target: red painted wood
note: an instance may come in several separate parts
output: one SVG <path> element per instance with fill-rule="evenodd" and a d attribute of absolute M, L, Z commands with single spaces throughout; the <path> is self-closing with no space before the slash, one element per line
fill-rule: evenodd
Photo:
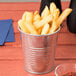
<path fill-rule="evenodd" d="M 75 34 L 67 33 L 60 33 L 62 32 L 58 33 L 58 45 L 64 45 L 62 44 L 67 45 L 71 45 L 76 44 L 76 35 Z M 14 47 L 18 47 L 22 45 L 21 44 L 20 33 L 15 33 L 15 42 L 11 42 L 5 43 L 5 45 L 10 47 L 10 46 Z"/>
<path fill-rule="evenodd" d="M 10 19 L 10 18 L 14 20 L 12 21 L 19 21 L 17 20 L 21 19 L 22 15 L 25 11 L 0 11 L 0 19 Z M 33 11 L 32 10 L 32 12 L 33 12 Z"/>
<path fill-rule="evenodd" d="M 76 60 L 66 59 L 63 60 L 62 58 L 61 60 L 55 59 L 55 67 L 61 64 L 66 63 L 76 63 Z"/>
<path fill-rule="evenodd" d="M 40 75 L 31 74 L 26 71 L 25 72 L 24 65 L 24 61 L 23 60 L 21 61 L 0 61 L 0 68 L 1 68 L 0 72 L 0 76 L 54 76 L 54 71 L 46 74 Z"/>
<path fill-rule="evenodd" d="M 0 47 L 0 59 L 14 59 L 12 60 L 17 59 L 23 59 L 23 53 L 21 48 L 19 47 L 21 46 L 16 47 L 18 46 L 12 47 L 14 46 L 3 46 L 5 47 Z M 61 45 L 63 46 L 60 45 L 58 46 L 57 47 L 56 54 L 55 58 L 58 59 L 76 59 L 76 46 L 71 45 L 69 46 L 63 45 L 65 46 Z"/>
<path fill-rule="evenodd" d="M 59 45 L 61 46 L 57 46 L 56 55 L 56 59 L 76 59 L 76 44 L 75 46 L 73 45 Z"/>
<path fill-rule="evenodd" d="M 7 47 L 3 48 L 5 47 L 0 47 L 0 60 L 4 59 L 8 60 L 6 59 L 13 60 L 18 60 L 23 59 L 23 55 L 22 48 L 17 47 L 19 48 L 15 48 L 9 47 L 10 48 Z"/>
<path fill-rule="evenodd" d="M 40 3 L 27 3 L 23 2 L 25 3 L 0 3 L 0 19 L 5 19 L 9 18 L 7 19 L 12 18 L 14 20 L 12 21 L 17 21 L 21 18 L 22 14 L 26 11 L 33 11 L 31 12 L 38 10 L 39 10 Z M 62 6 L 65 5 L 65 2 L 63 2 Z M 63 7 L 64 10 L 66 7 Z M 68 5 L 68 4 L 67 3 L 67 5 Z"/>
<path fill-rule="evenodd" d="M 13 24 L 14 32 L 17 33 L 18 32 L 19 34 L 18 26 L 18 22 L 13 22 Z"/>
<path fill-rule="evenodd" d="M 39 10 L 40 4 L 40 2 L 18 2 L 20 3 L 16 2 L 18 3 L 14 2 L 16 3 L 0 3 L 0 10 L 8 10 L 13 11 L 17 10 L 15 11 L 20 10 Z M 63 10 L 68 7 L 69 7 L 69 3 L 71 2 L 64 2 L 63 0 L 62 4 L 62 8 Z"/>
<path fill-rule="evenodd" d="M 12 18 L 13 20 L 14 21 L 19 21 L 17 20 L 21 19 L 22 14 L 26 11 L 29 10 L 27 11 L 32 11 L 32 12 L 39 9 L 40 3 L 39 2 L 31 3 L 27 3 L 23 2 L 25 3 L 0 3 L 0 19 L 7 19 L 8 17 L 8 19 Z M 14 26 L 15 28 L 14 27 L 15 32 L 18 32 L 17 27 L 17 23 L 14 22 Z M 65 29 L 60 32 L 67 32 L 67 28 L 65 28 Z M 65 5 L 65 2 L 62 2 L 62 6 Z M 30 8 L 31 6 L 32 8 Z M 67 2 L 67 4 L 68 4 L 68 3 Z M 9 8 L 8 9 L 8 7 L 9 7 Z M 27 9 L 27 7 L 28 7 L 28 8 Z M 34 7 L 35 8 L 33 8 L 33 7 Z M 64 8 L 64 7 L 63 6 L 63 8 Z M 65 6 L 65 8 L 66 8 L 66 7 Z M 64 22 L 64 24 L 65 24 L 65 23 Z"/>
<path fill-rule="evenodd" d="M 27 5 L 34 7 L 35 6 L 35 3 L 8 3 L 6 4 L 7 3 L 2 3 L 0 6 L 3 8 L 0 8 L 0 10 L 2 10 L 0 13 L 1 13 L 0 16 L 3 20 L 5 18 L 6 20 L 7 16 L 9 18 L 13 18 L 13 21 L 16 21 L 21 18 L 22 14 L 23 14 L 25 9 L 24 10 L 22 8 L 26 8 L 25 7 L 25 6 L 29 6 Z M 67 47 L 70 47 L 71 45 L 72 44 L 76 44 L 76 36 L 75 35 L 68 32 L 67 29 L 66 22 L 63 23 L 64 26 L 61 30 L 58 36 L 58 45 L 63 45 L 64 44 L 63 48 L 61 47 L 63 46 L 57 46 L 59 47 L 57 52 L 56 57 L 58 56 L 59 59 L 60 58 L 64 58 L 65 57 L 66 58 L 70 58 L 70 54 L 69 57 L 66 56 L 70 53 L 67 52 L 65 55 L 64 51 L 65 52 L 63 49 L 68 50 L 67 49 Z M 4 48 L 8 48 L 6 47 L 10 48 L 8 47 L 12 48 L 10 47 L 16 48 L 21 47 L 20 35 L 18 29 L 17 28 L 17 24 L 18 26 L 17 22 L 13 22 L 13 25 L 15 34 L 15 38 L 16 42 L 12 42 L 11 44 L 11 42 L 7 43 L 6 42 Z M 28 7 L 27 11 L 29 8 L 30 10 L 29 11 L 33 10 L 32 9 Z M 66 3 L 64 2 L 63 2 L 62 6 Z M 22 7 L 20 8 L 18 7 L 19 5 Z M 13 5 L 14 6 L 17 8 L 14 9 Z M 67 44 L 70 45 L 70 46 L 66 46 Z M 58 55 L 59 51 L 61 53 Z M 38 2 L 38 4 L 36 3 L 38 6 L 39 4 Z M 16 7 L 16 6 L 17 4 L 18 6 Z M 20 9 L 21 9 L 23 10 L 19 10 Z M 23 4 L 23 6 L 21 5 Z M 3 12 L 4 10 L 5 12 Z M 5 13 L 5 15 L 3 14 Z M 6 6 L 3 6 L 4 5 Z M 70 51 L 70 48 L 69 49 Z M 61 50 L 62 49 L 62 52 Z"/>
<path fill-rule="evenodd" d="M 13 42 L 5 43 L 5 46 L 0 46 L 0 76 L 54 76 L 54 71 L 50 73 L 42 75 L 37 75 L 31 74 L 25 71 L 24 68 L 23 54 L 22 52 L 21 43 L 19 31 L 18 32 L 17 25 L 18 25 L 17 22 L 21 17 L 25 10 L 26 11 L 32 11 L 32 12 L 36 10 L 39 10 L 40 3 L 38 2 L 34 2 L 36 3 L 32 2 L 33 3 L 28 2 L 27 3 L 23 2 L 25 3 L 0 3 L 0 19 L 7 19 L 12 18 L 13 20 L 13 25 L 15 34 L 15 38 L 16 42 Z M 68 63 L 73 62 L 75 62 L 76 64 L 76 37 L 75 35 L 68 32 L 66 22 L 63 23 L 64 26 L 59 33 L 58 38 L 58 44 L 56 52 L 55 61 L 55 66 L 59 65 L 60 64 L 68 62 Z M 65 2 L 63 2 L 62 1 L 63 10 L 69 6 L 69 2 L 68 1 L 65 6 Z"/>
<path fill-rule="evenodd" d="M 69 8 L 70 2 L 71 1 L 65 1 L 67 2 L 63 1 L 62 3 L 62 7 L 63 11 L 65 8 Z"/>
<path fill-rule="evenodd" d="M 59 33 L 58 36 L 58 44 L 66 44 L 64 45 L 70 44 L 71 45 L 72 44 L 76 44 L 76 35 L 71 33 Z"/>
<path fill-rule="evenodd" d="M 64 21 L 63 22 L 61 26 L 63 26 L 60 31 L 60 32 L 64 32 L 68 33 L 69 31 L 67 27 L 67 23 L 66 20 Z"/>
<path fill-rule="evenodd" d="M 2 11 L 3 10 L 8 11 L 8 10 L 12 11 L 25 10 L 39 10 L 40 4 L 40 2 L 18 2 L 20 3 L 16 2 L 14 3 L 0 3 L 0 10 Z"/>
<path fill-rule="evenodd" d="M 54 71 L 51 72 L 46 74 L 40 75 L 31 74 L 26 71 L 25 72 L 24 65 L 24 61 L 22 60 L 18 61 L 0 61 L 0 68 L 1 68 L 0 72 L 0 76 L 54 76 Z M 76 62 L 76 60 L 61 60 L 63 61 L 59 60 L 56 60 L 55 63 L 56 65 L 54 66 L 56 66 L 65 62 L 69 62 L 68 63 L 72 62 Z"/>

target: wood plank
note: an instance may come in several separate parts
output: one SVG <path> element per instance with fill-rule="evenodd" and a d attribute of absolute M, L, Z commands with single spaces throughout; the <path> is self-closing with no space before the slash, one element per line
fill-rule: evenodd
<path fill-rule="evenodd" d="M 39 3 L 37 3 L 35 4 L 35 3 L 30 3 L 29 1 L 28 3 L 1 3 L 1 5 L 0 5 L 1 8 L 0 8 L 0 19 L 7 19 L 7 18 L 9 19 L 12 18 L 13 19 L 13 21 L 18 21 L 19 19 L 21 19 L 22 14 L 25 12 L 25 10 L 32 11 L 33 12 L 35 9 L 30 9 L 31 6 L 34 7 L 34 6 L 37 6 Z M 65 30 L 62 30 L 61 32 L 69 32 L 67 31 L 67 28 L 65 28 Z M 24 10 L 21 10 L 23 8 L 23 5 L 26 5 L 26 7 L 28 7 L 27 9 L 25 9 L 25 6 L 24 6 Z M 15 32 L 18 32 L 18 30 L 14 28 L 15 29 Z M 17 25 L 17 23 L 16 24 L 14 23 L 14 25 Z M 19 6 L 21 6 L 21 9 L 20 8 Z M 63 5 L 65 2 L 63 2 Z M 63 25 L 65 24 L 65 21 Z M 37 8 L 40 6 L 36 7 Z M 17 9 L 19 8 L 20 10 Z M 16 9 L 15 11 L 14 9 Z M 30 5 L 30 4 L 32 4 Z M 8 8 L 8 7 L 10 7 Z M 7 8 L 5 9 L 5 8 Z M 18 5 L 18 6 L 17 5 Z M 17 6 L 17 7 L 16 6 Z M 29 6 L 29 7 L 28 6 Z M 14 9 L 13 8 L 14 8 Z M 13 9 L 13 10 L 12 10 Z"/>
<path fill-rule="evenodd" d="M 5 19 L 9 18 L 7 19 L 12 18 L 14 20 L 12 21 L 17 21 L 21 18 L 22 14 L 26 11 L 32 11 L 32 12 L 39 9 L 39 3 L 0 3 L 0 19 Z M 63 2 L 63 4 L 64 4 L 64 3 Z M 28 8 L 27 9 L 27 7 L 28 7 Z M 31 7 L 33 8 L 30 8 Z"/>
<path fill-rule="evenodd" d="M 0 61 L 0 69 L 1 67 L 0 72 L 0 76 L 51 76 L 49 75 L 54 76 L 54 71 L 46 74 L 40 75 L 31 74 L 27 72 L 24 68 L 24 61 L 23 60 L 21 61 Z"/>
<path fill-rule="evenodd" d="M 68 21 L 64 20 L 61 26 L 63 27 L 61 28 L 60 32 L 64 32 L 69 33 L 69 31 L 67 26 L 67 22 Z"/>
<path fill-rule="evenodd" d="M 12 2 L 6 3 L 2 3 L 1 1 L 0 6 L 0 10 L 26 10 L 24 9 L 29 10 L 39 10 L 40 4 L 40 2 L 16 2 L 10 3 Z M 63 1 L 62 3 L 61 1 L 62 7 L 63 10 L 68 7 L 69 7 L 69 3 L 71 2 L 67 1 L 68 2 Z"/>
<path fill-rule="evenodd" d="M 59 33 L 58 36 L 58 45 L 76 45 L 76 35 L 75 34 L 67 33 Z M 15 33 L 15 42 L 11 42 L 5 43 L 5 46 L 12 47 L 21 47 L 21 44 L 20 33 Z"/>
<path fill-rule="evenodd" d="M 14 30 L 15 33 L 19 33 L 18 26 L 18 22 L 13 22 L 13 26 Z"/>
<path fill-rule="evenodd" d="M 14 1 L 9 0 L 5 1 L 7 0 L 0 0 L 0 2 L 40 2 L 42 0 L 12 0 Z"/>
<path fill-rule="evenodd" d="M 73 45 L 59 45 L 61 46 L 57 46 L 56 55 L 56 59 L 76 59 L 76 44 L 75 46 Z"/>
<path fill-rule="evenodd" d="M 69 39 L 66 40 L 66 43 L 63 45 L 64 42 L 63 42 L 63 40 L 65 41 L 65 40 L 63 39 L 64 37 L 62 36 L 62 32 L 60 37 L 62 38 L 62 40 L 59 39 L 60 40 L 60 44 L 58 44 L 57 51 L 56 51 L 56 58 L 59 59 L 61 58 L 61 59 L 68 59 L 69 58 L 69 59 L 72 58 L 72 59 L 75 59 L 76 58 L 76 52 L 75 51 L 76 51 L 76 45 L 73 44 L 76 40 L 74 39 L 74 40 L 71 40 L 70 36 Z M 9 43 L 5 43 L 5 46 L 0 46 L 0 51 L 1 51 L 0 55 L 1 54 L 1 57 L 3 57 L 5 59 L 5 58 L 8 58 L 8 55 L 10 59 L 10 56 L 8 54 L 11 54 L 9 53 L 9 50 L 11 50 L 10 52 L 11 52 L 16 49 L 15 48 L 17 49 L 17 48 L 20 48 L 21 47 L 20 34 L 18 34 L 18 36 L 17 35 L 15 35 L 16 42 L 12 42 L 13 43 L 9 42 Z M 70 39 L 70 41 L 74 41 L 74 42 L 72 42 L 72 44 L 70 44 L 68 42 L 70 42 L 68 41 Z M 63 33 L 65 37 L 66 36 L 66 33 Z M 5 52 L 5 49 L 7 49 L 7 51 Z M 62 45 L 61 45 L 61 42 L 62 42 Z M 7 55 L 5 56 L 5 54 L 7 54 Z M 66 39 L 67 37 L 64 38 Z M 13 53 L 12 54 L 14 54 L 15 52 Z M 67 43 L 69 44 L 67 45 Z M 14 49 L 12 50 L 12 48 Z M 58 42 L 59 43 L 59 41 Z M 4 53 L 5 52 L 5 54 Z M 2 55 L 4 55 L 2 56 Z M 60 34 L 60 33 L 59 33 Z M 73 37 L 73 36 L 72 36 Z M 73 39 L 73 38 L 72 38 Z M 73 50 L 72 50 L 73 49 Z M 2 50 L 2 51 L 1 50 Z M 4 51 L 3 51 L 4 50 Z M 7 53 L 6 53 L 7 52 Z M 18 52 L 19 53 L 19 52 Z M 72 53 L 72 54 L 71 54 Z M 13 57 L 13 56 L 12 56 Z M 14 56 L 15 57 L 15 56 Z M 19 56 L 20 57 L 20 56 Z M 15 59 L 15 58 L 14 59 Z"/>
<path fill-rule="evenodd" d="M 76 63 L 76 60 L 60 60 L 56 59 L 58 60 L 55 59 L 55 66 L 57 66 L 64 63 Z"/>
<path fill-rule="evenodd" d="M 0 60 L 3 59 L 10 59 L 14 60 L 23 59 L 23 57 L 22 48 L 18 47 L 13 47 L 15 48 L 11 47 L 7 46 L 8 47 L 2 46 L 4 47 L 0 47 Z M 55 58 L 58 59 L 76 59 L 76 46 L 68 45 L 70 46 L 62 45 L 63 46 L 59 45 L 57 47 L 56 54 Z"/>
<path fill-rule="evenodd" d="M 10 19 L 10 18 L 14 20 L 12 21 L 17 21 L 22 18 L 23 13 L 26 11 L 29 11 L 25 9 L 26 10 L 20 11 L 21 10 L 15 11 L 9 11 L 11 10 L 7 11 L 9 10 L 5 11 L 0 11 L 0 20 L 3 19 Z M 29 10 L 31 12 L 35 12 L 33 10 Z"/>
<path fill-rule="evenodd" d="M 4 0 L 0 0 L 0 2 L 40 2 L 42 0 L 12 0 L 14 1 L 7 0 L 9 1 Z M 60 0 L 63 1 L 67 1 L 65 0 Z M 70 0 L 66 0 L 68 1 Z"/>
<path fill-rule="evenodd" d="M 17 2 L 9 3 L 11 2 L 7 3 L 2 3 L 1 1 L 0 5 L 0 9 L 1 11 L 4 10 L 8 11 L 8 10 L 12 11 L 25 10 L 29 10 L 27 11 L 32 10 L 39 10 L 40 4 L 40 2 Z"/>
<path fill-rule="evenodd" d="M 64 1 L 61 3 L 62 7 L 63 10 L 69 7 L 70 3 L 70 1 L 65 1 L 67 2 Z"/>
<path fill-rule="evenodd" d="M 22 15 L 25 11 L 0 11 L 0 20 L 3 19 L 10 19 L 10 18 L 14 20 L 12 21 L 19 21 L 17 20 L 21 19 Z M 33 11 L 32 10 L 32 12 L 33 12 Z"/>
<path fill-rule="evenodd" d="M 71 33 L 59 33 L 58 36 L 58 44 L 66 44 L 64 45 L 71 44 L 76 44 L 76 35 Z"/>
<path fill-rule="evenodd" d="M 0 47 L 0 60 L 5 59 L 3 60 L 7 59 L 5 60 L 11 60 L 9 59 L 14 60 L 18 60 L 23 59 L 23 57 L 22 48 L 15 48 L 9 47 L 11 48 L 6 47 L 8 48 Z"/>
<path fill-rule="evenodd" d="M 26 71 L 25 72 L 24 65 L 24 61 L 22 60 L 18 61 L 0 61 L 0 69 L 1 67 L 0 72 L 0 76 L 54 76 L 54 71 L 51 72 L 46 74 L 40 75 L 31 74 Z M 63 63 L 67 62 L 68 63 L 72 62 L 76 62 L 76 60 L 61 60 L 63 61 L 59 60 L 56 60 L 55 62 L 55 66 L 56 66 Z"/>

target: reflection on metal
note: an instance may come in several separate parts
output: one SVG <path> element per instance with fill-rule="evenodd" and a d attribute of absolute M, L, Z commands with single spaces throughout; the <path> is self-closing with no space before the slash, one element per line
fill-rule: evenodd
<path fill-rule="evenodd" d="M 53 70 L 54 66 L 55 51 L 56 49 L 57 38 L 57 34 L 60 29 L 60 28 L 54 33 L 46 35 L 41 35 L 43 36 L 39 35 L 34 35 L 23 33 L 19 28 L 19 30 L 21 33 L 22 45 L 24 57 L 24 62 L 25 68 L 28 72 L 36 74 L 41 74 L 46 73 Z"/>

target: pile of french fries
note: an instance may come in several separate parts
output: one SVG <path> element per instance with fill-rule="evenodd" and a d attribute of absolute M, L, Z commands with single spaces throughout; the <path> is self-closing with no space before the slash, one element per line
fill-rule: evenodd
<path fill-rule="evenodd" d="M 22 17 L 23 18 L 19 20 L 18 23 L 19 27 L 23 32 L 35 35 L 43 35 L 50 34 L 56 31 L 60 28 L 60 26 L 64 20 L 72 11 L 72 9 L 68 8 L 63 11 L 61 15 L 60 12 L 60 10 L 56 7 L 55 3 L 52 2 L 50 5 L 50 8 L 47 7 L 49 6 L 45 6 L 45 7 L 41 15 L 42 16 L 40 16 L 38 11 L 35 11 L 34 14 L 31 12 L 25 12 Z"/>

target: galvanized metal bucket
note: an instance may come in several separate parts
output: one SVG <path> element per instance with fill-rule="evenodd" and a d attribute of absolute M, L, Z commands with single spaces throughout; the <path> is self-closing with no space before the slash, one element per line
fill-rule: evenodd
<path fill-rule="evenodd" d="M 38 74 L 48 73 L 49 72 L 53 70 L 54 68 L 54 63 L 55 53 L 57 41 L 57 34 L 60 29 L 60 28 L 55 32 L 51 34 L 45 35 L 33 35 L 22 32 L 19 28 L 18 26 L 18 28 L 21 34 L 22 44 L 23 51 L 24 57 L 24 66 L 27 71 L 31 73 Z"/>

